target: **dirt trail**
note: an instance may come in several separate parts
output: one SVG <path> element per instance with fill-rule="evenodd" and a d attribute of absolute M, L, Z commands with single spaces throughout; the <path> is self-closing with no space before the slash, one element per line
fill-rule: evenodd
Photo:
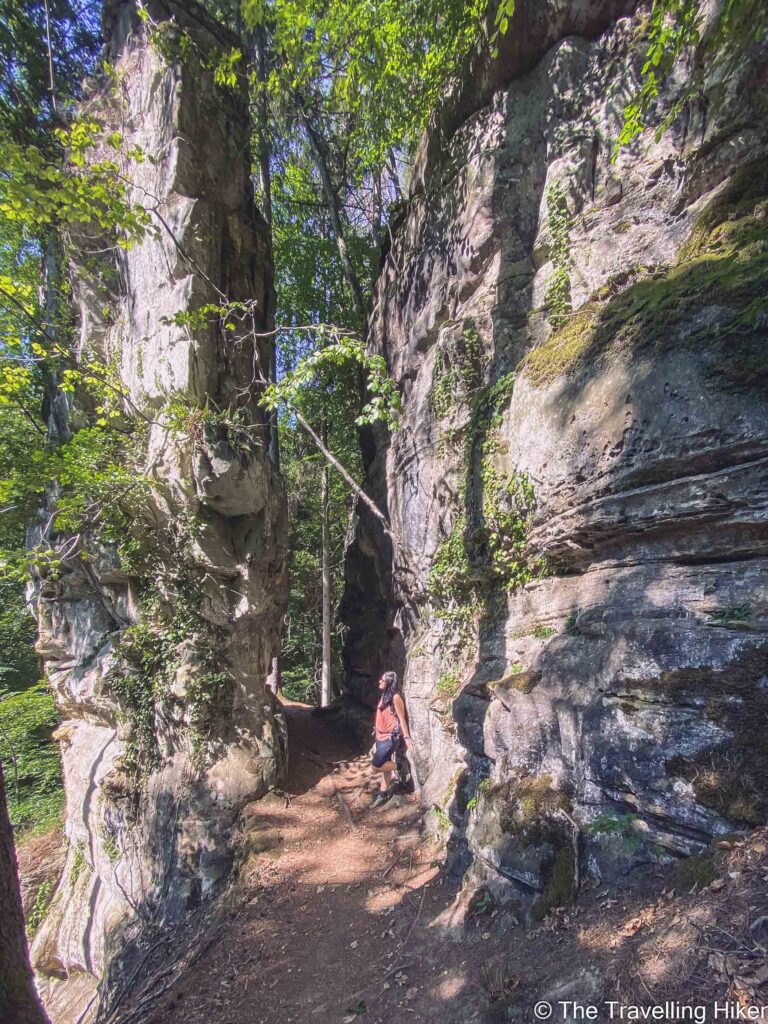
<path fill-rule="evenodd" d="M 374 786 L 367 756 L 356 756 L 308 707 L 287 705 L 291 759 L 285 789 L 249 807 L 243 833 L 244 856 L 238 879 L 222 897 L 202 906 L 184 926 L 154 945 L 165 947 L 125 994 L 110 1024 L 288 1024 L 317 1021 L 321 1024 L 399 1024 L 414 1021 L 459 1024 L 533 1020 L 532 1007 L 540 998 L 655 1004 L 666 998 L 700 1003 L 730 995 L 746 1001 L 768 1001 L 768 830 L 760 830 L 747 840 L 724 843 L 692 893 L 674 893 L 672 868 L 648 866 L 626 888 L 608 890 L 593 882 L 583 887 L 577 905 L 560 909 L 532 931 L 517 925 L 509 910 L 483 904 L 468 916 L 463 933 L 449 938 L 432 924 L 454 899 L 458 882 L 445 877 L 438 862 L 443 850 L 420 835 L 421 809 L 413 798 L 398 797 L 380 810 L 370 809 Z"/>
<path fill-rule="evenodd" d="M 291 757 L 284 789 L 247 809 L 237 905 L 225 922 L 211 922 L 221 937 L 164 997 L 147 1024 L 214 1022 L 261 1024 L 310 1020 L 414 1020 L 448 1019 L 430 997 L 430 1013 L 415 1008 L 424 987 L 439 988 L 442 971 L 438 942 L 425 949 L 422 928 L 454 895 L 439 876 L 438 847 L 422 840 L 419 830 L 422 812 L 414 797 L 398 796 L 382 809 L 369 809 L 375 790 L 368 755 L 354 756 L 347 745 L 303 705 L 286 705 Z"/>

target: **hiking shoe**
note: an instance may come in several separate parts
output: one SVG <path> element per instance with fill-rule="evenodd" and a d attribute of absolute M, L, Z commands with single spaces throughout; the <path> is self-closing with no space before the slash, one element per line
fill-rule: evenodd
<path fill-rule="evenodd" d="M 389 790 L 385 791 L 379 790 L 371 805 L 372 809 L 378 808 L 386 803 L 389 799 L 391 795 Z"/>

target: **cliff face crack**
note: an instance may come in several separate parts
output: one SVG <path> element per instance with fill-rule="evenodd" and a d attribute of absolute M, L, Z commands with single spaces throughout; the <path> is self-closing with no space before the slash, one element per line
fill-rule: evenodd
<path fill-rule="evenodd" d="M 696 474 L 691 476 L 682 475 L 673 479 L 624 490 L 620 490 L 574 505 L 563 511 L 562 518 L 567 519 L 581 514 L 588 510 L 595 510 L 612 501 L 632 499 L 651 494 L 662 494 L 666 491 L 681 485 L 692 488 L 698 485 L 718 480 L 724 480 L 736 471 L 751 472 L 759 468 L 768 468 L 768 456 L 732 464 L 712 472 Z M 751 506 L 724 493 L 714 493 L 713 499 L 720 502 L 722 509 L 736 507 L 761 509 L 768 519 L 768 510 L 760 499 L 760 495 L 755 495 Z"/>
<path fill-rule="evenodd" d="M 95 844 L 99 839 L 91 817 L 91 806 L 94 793 L 96 789 L 96 775 L 105 757 L 107 751 L 112 745 L 116 736 L 113 732 L 107 739 L 91 765 L 88 778 L 88 785 L 84 794 L 81 810 L 83 823 L 88 830 L 91 864 L 96 865 L 96 853 Z"/>

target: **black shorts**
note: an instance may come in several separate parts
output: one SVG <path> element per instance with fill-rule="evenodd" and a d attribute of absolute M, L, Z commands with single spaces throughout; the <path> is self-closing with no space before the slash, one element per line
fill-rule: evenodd
<path fill-rule="evenodd" d="M 399 737 L 391 737 L 384 740 L 375 740 L 375 750 L 372 759 L 372 763 L 373 767 L 379 768 L 388 761 L 393 759 L 401 741 Z"/>

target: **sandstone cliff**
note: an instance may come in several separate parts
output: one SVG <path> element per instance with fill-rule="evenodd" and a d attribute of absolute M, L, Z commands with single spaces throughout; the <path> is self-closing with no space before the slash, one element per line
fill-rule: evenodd
<path fill-rule="evenodd" d="M 659 140 L 648 132 L 610 161 L 624 105 L 637 86 L 649 11 L 643 5 L 575 2 L 520 5 L 496 59 L 479 59 L 424 140 L 375 295 L 369 346 L 385 356 L 406 408 L 400 429 L 390 438 L 379 436 L 368 468 L 368 487 L 387 511 L 400 542 L 396 571 L 374 523 L 362 516 L 348 554 L 345 617 L 350 629 L 345 655 L 351 691 L 370 700 L 372 681 L 386 662 L 402 671 L 414 731 L 419 790 L 450 845 L 454 870 L 467 873 L 467 896 L 480 886 L 526 913 L 540 914 L 571 896 L 585 871 L 610 880 L 642 862 L 699 851 L 717 834 L 766 821 L 768 758 L 764 726 L 768 702 L 768 411 L 765 400 L 768 312 L 765 303 L 768 196 L 764 45 L 746 44 L 724 70 L 711 72 Z M 684 94 L 697 55 L 679 61 L 653 114 L 656 125 Z"/>
<path fill-rule="evenodd" d="M 33 958 L 55 1019 L 75 1018 L 93 997 L 95 982 L 132 927 L 173 920 L 220 883 L 231 867 L 230 831 L 241 807 L 275 783 L 283 765 L 282 721 L 264 684 L 277 649 L 285 599 L 285 496 L 280 478 L 267 457 L 269 427 L 256 403 L 255 375 L 268 365 L 269 354 L 254 333 L 271 328 L 273 305 L 271 255 L 267 229 L 254 207 L 247 160 L 249 121 L 245 95 L 213 84 L 216 55 L 234 46 L 193 4 L 149 3 L 149 22 L 143 25 L 133 4 L 119 0 L 106 6 L 109 72 L 93 85 L 84 112 L 109 134 L 119 132 L 134 201 L 152 209 L 151 229 L 140 245 L 105 253 L 86 226 L 73 236 L 79 266 L 72 283 L 79 324 L 79 359 L 112 366 L 126 395 L 122 416 L 135 433 L 136 489 L 121 495 L 123 536 L 53 537 L 62 568 L 35 581 L 41 653 L 64 720 L 60 730 L 66 788 L 68 856 L 52 908 L 34 943 Z M 222 293 L 233 300 L 256 300 L 253 330 L 225 332 L 217 322 L 173 322 L 175 316 L 216 301 Z M 81 422 L 77 399 L 69 415 L 75 428 Z"/>

